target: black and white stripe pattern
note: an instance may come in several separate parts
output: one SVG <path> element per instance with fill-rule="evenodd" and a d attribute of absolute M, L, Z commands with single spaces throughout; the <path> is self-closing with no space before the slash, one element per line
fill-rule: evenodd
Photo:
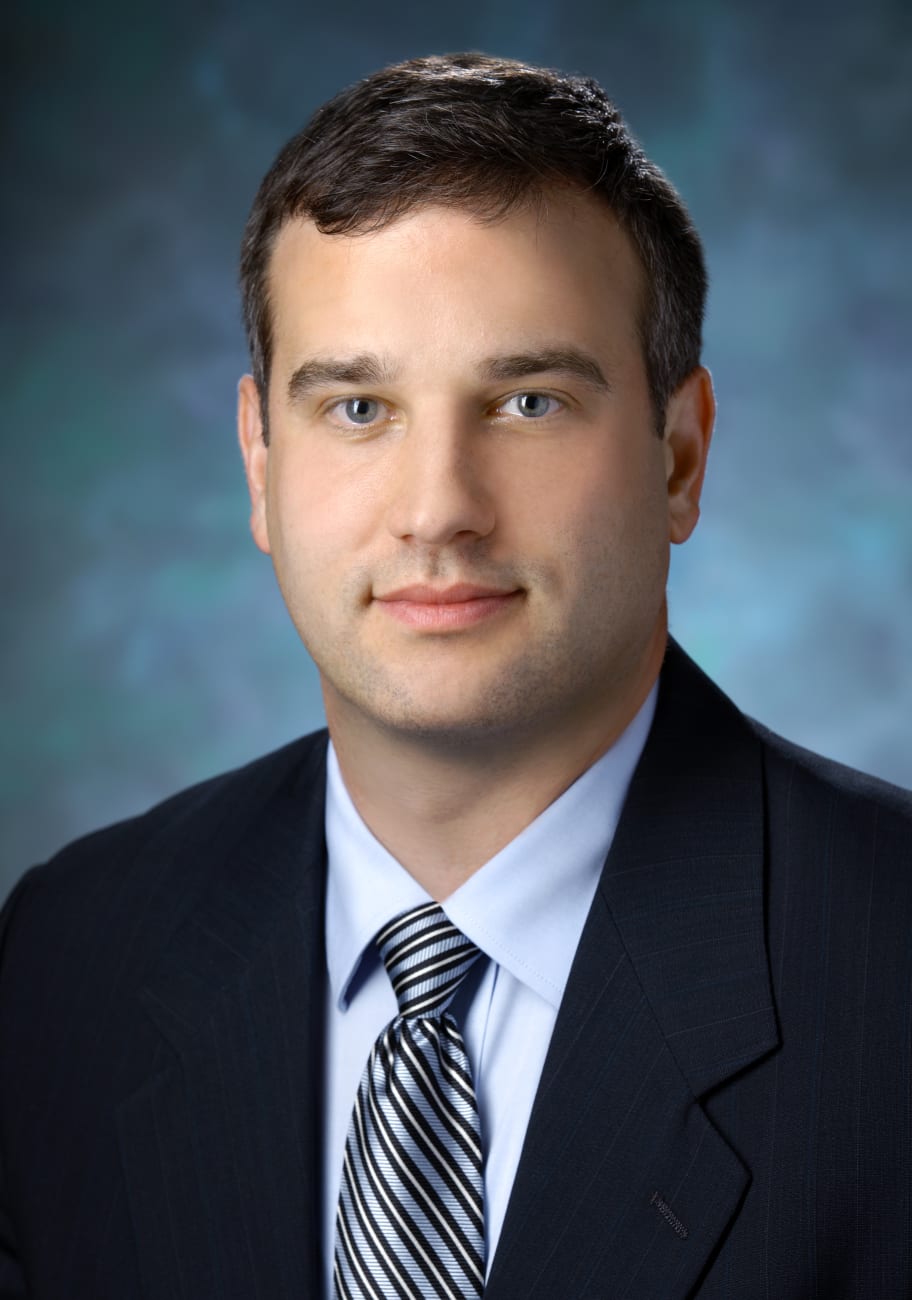
<path fill-rule="evenodd" d="M 463 1300 L 482 1296 L 485 1263 L 482 1164 L 479 1120 L 470 1066 L 460 1032 L 448 1008 L 461 981 L 481 953 L 451 924 L 438 904 L 428 903 L 395 919 L 375 937 L 396 994 L 400 1011 L 373 1047 L 360 1084 L 347 1139 L 337 1216 L 334 1276 L 336 1300 Z"/>

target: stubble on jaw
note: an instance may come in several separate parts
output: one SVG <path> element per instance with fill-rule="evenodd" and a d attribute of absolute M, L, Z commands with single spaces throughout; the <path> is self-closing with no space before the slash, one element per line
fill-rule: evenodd
<path fill-rule="evenodd" d="M 612 572 L 613 589 L 607 603 L 628 612 L 632 603 L 643 610 L 643 621 L 626 640 L 618 643 L 605 627 L 606 616 L 595 619 L 587 637 L 568 639 L 565 627 L 540 625 L 534 638 L 498 665 L 489 663 L 490 651 L 480 645 L 479 662 L 485 679 L 453 699 L 452 672 L 465 673 L 470 646 L 463 645 L 454 666 L 446 636 L 438 638 L 439 660 L 434 664 L 435 638 L 423 635 L 410 664 L 407 656 L 392 664 L 390 651 L 351 654 L 333 664 L 321 663 L 319 637 L 304 640 L 320 671 L 330 731 L 374 729 L 388 741 L 461 763 L 519 759 L 544 742 L 559 746 L 563 733 L 590 727 L 604 716 L 606 749 L 634 715 L 652 683 L 637 680 L 650 675 L 648 662 L 658 639 L 664 651 L 666 624 L 664 588 L 650 600 L 651 585 L 639 575 L 620 575 L 611 565 L 607 549 L 604 564 Z M 547 599 L 548 574 L 526 565 L 522 575 L 526 601 Z M 497 635 L 495 629 L 482 629 L 466 639 Z M 499 582 L 490 571 L 485 577 L 473 574 L 471 580 Z"/>

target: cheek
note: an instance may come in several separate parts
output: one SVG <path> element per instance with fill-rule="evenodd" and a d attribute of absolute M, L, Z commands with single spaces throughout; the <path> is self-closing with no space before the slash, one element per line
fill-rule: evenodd
<path fill-rule="evenodd" d="M 312 476 L 293 472 L 295 467 L 287 464 L 273 465 L 267 488 L 266 514 L 270 547 L 277 578 L 288 603 L 299 603 L 314 585 L 323 567 L 327 552 L 332 550 L 332 512 L 327 507 L 326 495 L 315 490 L 316 479 Z"/>
<path fill-rule="evenodd" d="M 605 595 L 663 584 L 669 543 L 667 498 L 660 457 L 649 452 L 635 463 L 628 457 L 580 457 L 572 472 L 554 476 L 549 489 L 537 494 L 537 514 L 530 517 L 530 527 L 539 529 L 538 554 L 559 556 L 563 580 L 581 595 L 601 590 Z"/>
<path fill-rule="evenodd" d="M 514 483 L 513 503 L 532 528 L 538 519 L 549 528 L 583 540 L 606 529 L 614 533 L 625 527 L 636 527 L 664 511 L 664 481 L 661 457 L 650 450 L 636 457 L 606 440 L 594 446 L 580 447 L 537 465 L 534 474 L 528 476 L 521 492 L 516 492 Z"/>
<path fill-rule="evenodd" d="M 343 548 L 345 538 L 359 512 L 351 508 L 349 492 L 337 474 L 317 456 L 308 455 L 305 447 L 280 456 L 271 464 L 267 490 L 267 517 L 271 547 L 277 561 L 310 567 Z"/>

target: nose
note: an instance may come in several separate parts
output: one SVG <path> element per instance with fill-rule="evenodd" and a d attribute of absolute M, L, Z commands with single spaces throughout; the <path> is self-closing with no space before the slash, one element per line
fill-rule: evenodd
<path fill-rule="evenodd" d="M 485 537 L 493 530 L 495 521 L 494 504 L 484 470 L 482 449 L 483 431 L 450 416 L 439 416 L 412 424 L 397 448 L 397 459 L 388 512 L 388 528 L 396 538 L 415 544 L 438 547 Z"/>

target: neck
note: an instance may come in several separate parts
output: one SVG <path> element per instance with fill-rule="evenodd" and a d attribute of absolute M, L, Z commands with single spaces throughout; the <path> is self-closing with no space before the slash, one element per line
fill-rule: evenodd
<path fill-rule="evenodd" d="M 619 699 L 616 695 L 600 709 L 590 707 L 584 717 L 571 716 L 537 734 L 527 726 L 520 735 L 474 746 L 440 741 L 379 726 L 362 714 L 352 714 L 337 697 L 326 694 L 327 717 L 343 780 L 358 812 L 373 834 L 434 899 L 441 902 L 514 838 L 614 744 L 641 708 L 659 672 L 665 640 L 638 670 Z"/>

